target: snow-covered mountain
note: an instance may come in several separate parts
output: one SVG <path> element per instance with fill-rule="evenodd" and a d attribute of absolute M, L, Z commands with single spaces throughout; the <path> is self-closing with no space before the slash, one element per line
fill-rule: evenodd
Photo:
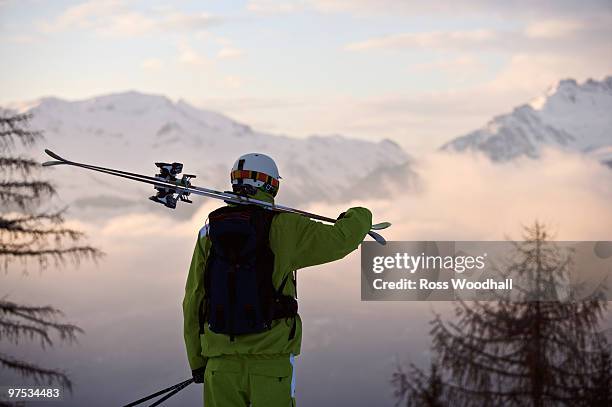
<path fill-rule="evenodd" d="M 357 196 L 355 187 L 362 178 L 372 182 L 372 178 L 388 169 L 398 166 L 405 167 L 410 158 L 397 144 L 388 140 L 373 142 L 347 138 L 340 136 L 313 136 L 303 139 L 261 133 L 220 114 L 197 108 L 183 101 L 174 102 L 163 96 L 126 92 L 77 101 L 68 101 L 55 98 L 46 98 L 16 107 L 33 115 L 32 128 L 44 130 L 45 142 L 35 147 L 34 155 L 42 161 L 49 159 L 41 152 L 45 146 L 69 159 L 153 175 L 156 161 L 183 162 L 186 173 L 197 174 L 194 184 L 228 190 L 230 168 L 236 158 L 243 153 L 253 151 L 267 153 L 277 161 L 283 179 L 278 199 L 285 204 L 294 205 L 319 200 L 345 201 Z M 153 204 L 145 199 L 154 192 L 147 186 L 82 170 L 63 167 L 54 171 L 60 194 L 66 203 L 78 211 L 87 211 L 93 216 L 100 210 Z"/>
<path fill-rule="evenodd" d="M 572 79 L 562 80 L 543 95 L 530 103 L 517 107 L 510 113 L 495 117 L 482 128 L 452 140 L 441 147 L 443 150 L 458 151 L 481 151 L 495 161 L 504 161 L 523 156 L 538 158 L 543 147 L 554 147 L 588 154 L 603 162 L 612 163 L 612 75 L 600 81 L 590 79 L 581 84 Z"/>

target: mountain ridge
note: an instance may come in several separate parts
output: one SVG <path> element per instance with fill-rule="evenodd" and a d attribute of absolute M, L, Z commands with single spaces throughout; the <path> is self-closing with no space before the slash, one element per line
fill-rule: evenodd
<path fill-rule="evenodd" d="M 326 201 L 339 202 L 364 197 L 354 191 L 355 181 L 376 174 L 384 174 L 394 167 L 406 168 L 411 159 L 395 142 L 388 140 L 374 142 L 337 135 L 313 135 L 300 139 L 256 131 L 249 126 L 216 112 L 195 107 L 184 100 L 173 101 L 164 95 L 151 95 L 133 90 L 73 101 L 48 96 L 16 106 L 19 111 L 32 114 L 31 127 L 44 131 L 46 146 L 72 160 L 149 174 L 155 171 L 153 163 L 157 161 L 179 161 L 185 163 L 185 172 L 198 174 L 195 184 L 218 189 L 228 189 L 231 165 L 239 155 L 252 151 L 266 153 L 272 156 L 278 163 L 283 178 L 278 201 L 288 205 L 302 205 L 309 202 Z M 100 208 L 112 209 L 113 199 L 126 205 L 138 192 L 135 186 L 108 180 L 110 185 L 102 184 L 99 177 L 89 174 L 72 175 L 72 171 L 64 171 L 70 174 L 70 182 L 58 177 L 60 195 L 70 204 L 76 202 L 79 210 L 95 209 L 98 202 Z M 42 146 L 37 146 L 39 157 L 43 162 Z M 87 182 L 94 182 L 96 187 L 88 187 Z"/>
<path fill-rule="evenodd" d="M 602 152 L 612 146 L 612 84 L 612 76 L 606 76 L 601 82 L 590 78 L 581 84 L 574 79 L 564 79 L 552 86 L 542 95 L 525 104 L 518 106 L 508 113 L 495 116 L 483 127 L 453 139 L 441 146 L 440 150 L 459 152 L 473 151 L 483 153 L 494 161 L 507 161 L 524 156 L 537 159 L 540 155 L 543 148 L 551 147 L 588 154 L 607 163 L 609 155 Z"/>

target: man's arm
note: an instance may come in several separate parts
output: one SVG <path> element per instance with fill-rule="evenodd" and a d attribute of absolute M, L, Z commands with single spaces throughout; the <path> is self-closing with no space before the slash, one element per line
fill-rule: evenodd
<path fill-rule="evenodd" d="M 293 260 L 293 268 L 298 269 L 334 261 L 342 258 L 357 248 L 366 236 L 372 225 L 372 214 L 367 208 L 355 207 L 347 210 L 344 215 L 332 225 L 320 223 L 301 216 L 296 219 L 296 236 Z"/>
<path fill-rule="evenodd" d="M 206 359 L 201 355 L 202 351 L 199 330 L 199 315 L 201 302 L 204 296 L 203 278 L 203 274 L 206 258 L 206 254 L 203 248 L 204 237 L 199 236 L 194 250 L 187 280 L 186 284 L 185 295 L 183 302 L 184 332 L 184 337 L 189 364 L 193 371 L 206 366 Z"/>

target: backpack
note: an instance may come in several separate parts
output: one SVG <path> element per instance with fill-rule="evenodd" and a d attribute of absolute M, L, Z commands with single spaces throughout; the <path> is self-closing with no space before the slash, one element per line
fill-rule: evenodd
<path fill-rule="evenodd" d="M 274 254 L 270 248 L 269 235 L 271 223 L 276 213 L 257 206 L 249 205 L 220 207 L 209 215 L 209 237 L 212 243 L 204 272 L 205 295 L 201 315 L 200 332 L 204 333 L 203 324 L 207 323 L 212 332 L 229 335 L 232 342 L 236 335 L 258 333 L 271 329 L 273 320 L 283 318 L 294 318 L 289 340 L 294 337 L 297 311 L 297 300 L 292 296 L 286 296 L 282 294 L 289 275 L 285 276 L 278 289 L 274 288 L 272 277 L 274 269 Z"/>

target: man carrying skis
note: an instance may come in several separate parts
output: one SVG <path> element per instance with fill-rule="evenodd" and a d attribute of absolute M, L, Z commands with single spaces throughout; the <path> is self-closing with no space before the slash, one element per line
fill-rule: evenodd
<path fill-rule="evenodd" d="M 357 248 L 373 225 L 370 210 L 363 208 L 350 208 L 332 225 L 323 224 L 294 213 L 276 213 L 253 205 L 229 205 L 211 212 L 208 222 L 199 232 L 190 267 L 183 304 L 184 324 L 184 335 L 189 363 L 196 383 L 204 383 L 204 403 L 206 407 L 258 407 L 295 406 L 294 357 L 300 353 L 302 329 L 296 301 L 296 271 L 302 268 L 338 260 Z M 271 158 L 263 154 L 252 153 L 241 156 L 234 165 L 231 172 L 232 187 L 235 193 L 244 194 L 259 200 L 273 202 L 279 186 L 279 176 L 277 167 Z"/>

